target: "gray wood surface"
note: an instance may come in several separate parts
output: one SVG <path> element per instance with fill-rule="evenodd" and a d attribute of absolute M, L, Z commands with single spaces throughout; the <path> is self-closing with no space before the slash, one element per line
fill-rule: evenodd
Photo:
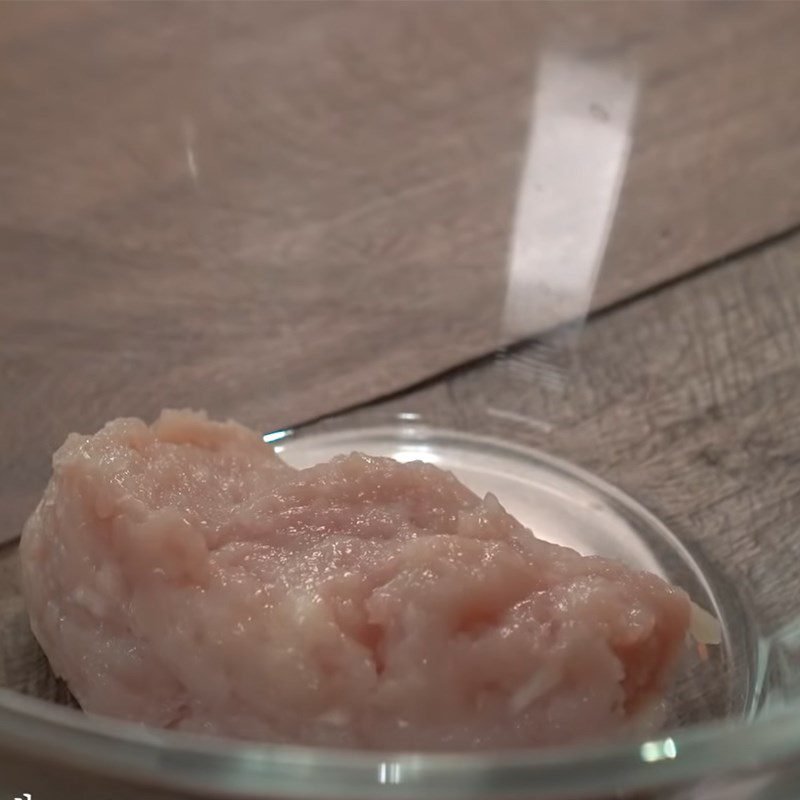
<path fill-rule="evenodd" d="M 292 424 L 393 391 L 491 349 L 505 337 L 502 321 L 511 223 L 539 64 L 548 52 L 598 68 L 623 67 L 639 87 L 632 150 L 594 308 L 625 298 L 800 221 L 800 72 L 797 53 L 800 7 L 792 3 L 582 4 L 389 3 L 137 4 L 1 4 L 0 9 L 0 298 L 0 375 L 7 400 L 0 422 L 0 527 L 17 531 L 47 476 L 49 454 L 71 430 L 93 430 L 108 418 L 128 414 L 150 417 L 163 405 L 195 405 L 266 428 Z"/>

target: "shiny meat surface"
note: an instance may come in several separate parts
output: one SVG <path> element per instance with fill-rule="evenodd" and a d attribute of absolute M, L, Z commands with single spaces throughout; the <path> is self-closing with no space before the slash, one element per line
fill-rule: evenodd
<path fill-rule="evenodd" d="M 55 671 L 64 678 L 85 710 L 169 728 L 262 740 L 340 746 L 437 750 L 533 746 L 565 743 L 608 735 L 650 715 L 671 676 L 689 625 L 691 607 L 685 594 L 654 576 L 542 541 L 511 517 L 492 494 L 480 499 L 450 474 L 433 466 L 351 454 L 302 471 L 288 467 L 254 433 L 234 423 L 216 423 L 197 413 L 165 411 L 152 427 L 136 419 L 115 420 L 94 436 L 71 435 L 53 458 L 53 477 L 24 531 L 21 546 L 23 582 L 33 628 Z"/>

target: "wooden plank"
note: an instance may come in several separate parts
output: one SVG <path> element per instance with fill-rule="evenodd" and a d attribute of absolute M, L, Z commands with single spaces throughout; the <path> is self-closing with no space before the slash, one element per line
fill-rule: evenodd
<path fill-rule="evenodd" d="M 800 164 L 800 116 L 793 101 L 800 87 L 800 57 L 793 46 L 800 28 L 800 12 L 794 4 L 677 3 L 556 5 L 530 3 L 401 3 L 365 4 L 331 3 L 209 4 L 201 9 L 176 5 L 3 4 L 5 38 L 0 75 L 2 179 L 5 224 L 14 229 L 149 253 L 169 272 L 177 255 L 192 258 L 193 266 L 228 271 L 234 283 L 243 264 L 258 265 L 271 292 L 282 291 L 271 270 L 303 270 L 309 280 L 339 266 L 391 281 L 415 266 L 462 272 L 480 270 L 485 291 L 502 296 L 506 251 L 530 107 L 543 54 L 554 52 L 595 65 L 626 64 L 640 89 L 634 144 L 604 277 L 594 302 L 605 304 L 782 229 L 800 219 L 800 189 L 793 178 Z M 176 267 L 176 283 L 188 276 Z"/>
<path fill-rule="evenodd" d="M 379 4 L 3 4 L 0 8 L 0 322 L 0 376 L 9 401 L 0 421 L 4 445 L 2 531 L 17 532 L 47 477 L 49 455 L 70 430 L 92 431 L 110 417 L 128 414 L 150 417 L 164 405 L 192 405 L 268 428 L 291 424 L 393 391 L 502 344 L 507 255 L 518 180 L 540 56 L 553 50 L 599 65 L 626 63 L 640 84 L 633 148 L 604 268 L 593 302 L 601 307 L 800 219 L 799 55 L 790 45 L 800 30 L 800 6 L 793 4 L 415 4 Z"/>
<path fill-rule="evenodd" d="M 573 332 L 522 347 L 427 387 L 317 425 L 318 429 L 389 423 L 398 413 L 417 413 L 428 424 L 467 430 L 535 446 L 579 464 L 627 490 L 662 517 L 684 540 L 724 571 L 754 604 L 766 634 L 796 618 L 800 564 L 800 374 L 800 234 L 727 265 L 721 266 L 591 320 L 579 337 Z"/>

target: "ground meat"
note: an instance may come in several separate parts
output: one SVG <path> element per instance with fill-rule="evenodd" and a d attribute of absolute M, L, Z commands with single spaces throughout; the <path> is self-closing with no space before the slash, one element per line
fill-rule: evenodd
<path fill-rule="evenodd" d="M 33 629 L 51 662 L 85 710 L 169 728 L 270 741 L 339 746 L 436 750 L 534 746 L 579 741 L 619 731 L 657 702 L 675 666 L 691 617 L 687 595 L 654 576 L 542 541 L 511 517 L 492 494 L 480 499 L 451 474 L 430 465 L 352 454 L 300 471 L 285 465 L 257 434 L 234 423 L 213 423 L 200 413 L 165 411 L 152 427 L 135 418 L 112 421 L 94 436 L 71 435 L 53 458 L 53 477 L 24 531 L 21 546 L 23 582 Z"/>

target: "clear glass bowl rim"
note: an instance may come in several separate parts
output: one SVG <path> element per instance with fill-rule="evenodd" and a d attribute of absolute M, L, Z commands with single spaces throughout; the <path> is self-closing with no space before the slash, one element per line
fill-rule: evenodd
<path fill-rule="evenodd" d="M 684 728 L 641 742 L 588 745 L 530 751 L 436 754 L 374 752 L 245 743 L 150 728 L 90 715 L 0 688 L 0 754 L 41 754 L 42 768 L 55 763 L 135 785 L 145 783 L 174 791 L 235 798 L 301 798 L 311 800 L 347 797 L 366 800 L 385 798 L 529 798 L 556 792 L 570 797 L 595 796 L 608 792 L 643 791 L 766 766 L 800 754 L 800 707 L 790 707 L 748 723 L 716 723 Z"/>
<path fill-rule="evenodd" d="M 305 800 L 399 798 L 516 798 L 528 800 L 539 795 L 595 796 L 611 792 L 655 790 L 675 784 L 763 767 L 800 755 L 800 704 L 789 703 L 749 720 L 713 722 L 662 732 L 652 738 L 534 750 L 472 753 L 426 753 L 343 750 L 313 747 L 257 744 L 151 728 L 90 714 L 0 688 L 0 754 L 40 754 L 42 765 L 59 764 L 135 785 L 142 784 L 203 796 L 239 798 L 301 798 Z M 400 433 L 409 438 L 456 435 L 491 448 L 498 447 L 546 461 L 555 469 L 567 471 L 635 507 L 636 512 L 661 524 L 649 511 L 615 487 L 572 464 L 537 450 L 496 439 L 419 424 L 364 429 L 363 434 Z"/>

